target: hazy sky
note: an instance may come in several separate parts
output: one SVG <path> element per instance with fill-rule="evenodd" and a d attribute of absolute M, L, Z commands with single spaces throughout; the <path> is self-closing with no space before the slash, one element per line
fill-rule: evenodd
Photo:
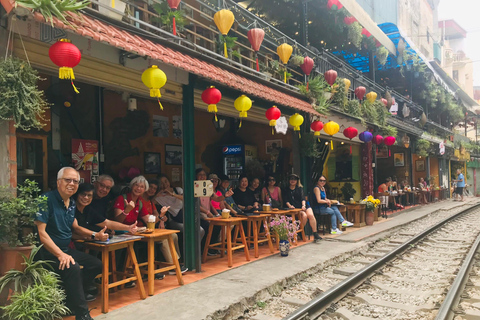
<path fill-rule="evenodd" d="M 449 19 L 453 19 L 463 28 L 467 31 L 466 48 L 466 53 L 469 58 L 475 62 L 473 63 L 474 69 L 474 85 L 480 86 L 480 25 L 479 21 L 480 15 L 480 0 L 440 0 L 439 9 L 439 20 Z"/>

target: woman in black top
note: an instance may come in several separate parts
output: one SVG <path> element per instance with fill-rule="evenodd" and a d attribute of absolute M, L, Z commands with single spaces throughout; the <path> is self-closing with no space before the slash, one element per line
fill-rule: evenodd
<path fill-rule="evenodd" d="M 301 229 L 305 226 L 308 220 L 312 229 L 315 240 L 320 240 L 322 239 L 317 232 L 317 223 L 315 217 L 311 208 L 306 209 L 306 202 L 302 185 L 299 178 L 297 174 L 291 174 L 289 177 L 289 186 L 283 189 L 282 195 L 285 202 L 285 206 L 291 209 L 300 208 L 303 210 L 299 212 L 299 219 L 301 223 Z"/>
<path fill-rule="evenodd" d="M 258 201 L 259 205 L 263 202 L 261 202 L 261 194 L 260 181 L 258 178 L 254 178 L 250 181 L 249 185 L 249 189 L 254 193 L 254 195 L 257 203 Z"/>
<path fill-rule="evenodd" d="M 248 211 L 252 212 L 254 210 L 259 208 L 259 204 L 256 200 L 253 191 L 248 188 L 248 178 L 245 176 L 241 176 L 239 179 L 239 183 L 237 188 L 235 189 L 233 194 L 233 198 L 235 202 L 240 209 L 244 211 Z"/>

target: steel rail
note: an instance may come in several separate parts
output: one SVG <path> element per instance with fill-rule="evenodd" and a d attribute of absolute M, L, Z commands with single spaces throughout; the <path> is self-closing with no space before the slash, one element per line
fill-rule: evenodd
<path fill-rule="evenodd" d="M 357 272 L 312 300 L 286 316 L 281 320 L 301 320 L 314 319 L 322 314 L 329 306 L 342 298 L 346 295 L 353 289 L 362 284 L 365 280 L 391 260 L 393 260 L 398 254 L 402 253 L 408 249 L 414 244 L 441 227 L 447 223 L 463 215 L 480 207 L 480 205 L 475 205 L 441 221 L 435 225 L 417 235 L 382 257 Z"/>
<path fill-rule="evenodd" d="M 461 267 L 459 271 L 438 312 L 435 320 L 442 320 L 453 319 L 454 315 L 452 309 L 457 306 L 469 277 L 470 272 L 476 259 L 475 260 L 475 255 L 479 249 L 480 243 L 480 233 L 472 246 Z"/>

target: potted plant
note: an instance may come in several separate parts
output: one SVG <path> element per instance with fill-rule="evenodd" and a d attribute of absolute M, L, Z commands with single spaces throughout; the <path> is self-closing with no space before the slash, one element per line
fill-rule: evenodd
<path fill-rule="evenodd" d="M 292 218 L 284 215 L 278 216 L 277 214 L 270 222 L 270 228 L 272 233 L 276 234 L 279 241 L 280 252 L 281 256 L 288 256 L 290 245 L 289 241 L 293 241 L 296 235 L 296 232 L 299 228 L 299 221 L 292 222 Z"/>
<path fill-rule="evenodd" d="M 185 25 L 186 21 L 185 15 L 182 10 L 174 10 L 170 9 L 166 1 L 161 3 L 157 3 L 153 5 L 153 9 L 155 10 L 159 17 L 153 17 L 152 20 L 154 22 L 158 22 L 161 26 L 165 28 L 172 33 L 173 30 L 173 20 L 175 17 L 175 20 L 177 31 L 182 31 Z"/>
<path fill-rule="evenodd" d="M 365 212 L 365 219 L 366 225 L 373 225 L 374 217 L 374 212 L 380 203 L 381 203 L 379 199 L 375 199 L 373 196 L 369 195 L 368 197 L 360 201 L 360 204 L 364 204 L 366 205 Z"/>
<path fill-rule="evenodd" d="M 28 256 L 32 248 L 31 245 L 35 244 L 34 221 L 36 215 L 42 207 L 46 206 L 48 200 L 43 196 L 38 196 L 40 190 L 36 182 L 26 179 L 24 184 L 17 187 L 17 196 L 6 186 L 0 187 L 0 261 L 3 261 L 0 265 L 0 275 L 13 268 L 18 270 L 22 270 L 22 259 L 18 252 Z"/>
<path fill-rule="evenodd" d="M 86 0 L 78 1 L 65 1 L 45 0 L 41 1 L 27 0 L 15 0 L 15 6 L 19 5 L 25 8 L 31 9 L 33 13 L 34 12 L 38 12 L 45 18 L 46 22 L 50 22 L 51 26 L 54 27 L 54 23 L 53 18 L 54 16 L 66 24 L 69 25 L 71 24 L 66 20 L 67 12 L 79 14 L 78 11 L 87 7 L 90 5 L 90 1 Z M 108 0 L 110 4 L 111 0 Z"/>
<path fill-rule="evenodd" d="M 356 191 L 351 183 L 347 182 L 348 183 L 344 183 L 344 184 L 341 188 L 341 189 L 344 199 L 345 202 L 348 202 L 353 198 L 356 193 Z"/>
<path fill-rule="evenodd" d="M 42 246 L 33 248 L 30 257 L 23 256 L 24 260 L 23 264 L 25 267 L 24 271 L 16 270 L 10 270 L 0 280 L 0 293 L 6 288 L 12 288 L 14 292 L 10 299 L 10 303 L 0 308 L 4 312 L 3 316 L 7 319 L 27 320 L 34 319 L 41 319 L 52 320 L 61 318 L 69 313 L 69 309 L 63 304 L 66 297 L 64 290 L 60 286 L 60 281 L 57 274 L 47 268 L 51 268 L 48 261 L 34 261 L 34 257 Z"/>

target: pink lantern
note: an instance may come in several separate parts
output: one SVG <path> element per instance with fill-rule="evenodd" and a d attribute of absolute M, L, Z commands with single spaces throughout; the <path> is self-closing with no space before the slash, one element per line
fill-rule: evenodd
<path fill-rule="evenodd" d="M 252 47 L 255 52 L 256 62 L 256 66 L 257 72 L 259 72 L 258 53 L 259 50 L 263 41 L 265 33 L 263 29 L 258 28 L 254 28 L 249 30 L 247 34 L 248 38 L 249 41 Z"/>
<path fill-rule="evenodd" d="M 385 137 L 384 141 L 385 145 L 390 146 L 391 146 L 396 142 L 396 138 L 392 136 L 388 136 L 386 137 Z M 389 156 L 391 156 L 391 152 L 389 149 Z"/>
<path fill-rule="evenodd" d="M 382 142 L 383 144 L 384 138 L 380 135 L 375 135 L 373 138 L 373 143 L 377 145 L 377 154 L 378 152 L 378 147 Z"/>
<path fill-rule="evenodd" d="M 365 28 L 364 29 L 363 27 L 362 32 L 361 34 L 366 36 L 368 38 L 372 36 L 370 32 Z"/>
<path fill-rule="evenodd" d="M 300 65 L 301 68 L 304 73 L 306 74 L 307 78 L 307 85 L 306 89 L 308 93 L 309 89 L 309 76 L 314 66 L 314 60 L 307 56 L 307 57 L 304 58 L 304 61 L 302 65 Z"/>
<path fill-rule="evenodd" d="M 343 4 L 341 4 L 339 0 L 329 0 L 327 4 L 327 7 L 331 10 L 339 10 L 343 8 Z"/>
<path fill-rule="evenodd" d="M 360 86 L 356 88 L 354 92 L 355 92 L 356 97 L 360 100 L 362 100 L 364 97 L 366 93 L 366 88 L 362 86 Z"/>
<path fill-rule="evenodd" d="M 344 22 L 346 25 L 350 25 L 357 21 L 358 20 L 354 17 L 352 16 L 348 16 L 344 18 Z"/>
<path fill-rule="evenodd" d="M 337 72 L 334 70 L 329 70 L 325 72 L 324 76 L 327 83 L 331 86 L 335 83 L 337 76 Z"/>

